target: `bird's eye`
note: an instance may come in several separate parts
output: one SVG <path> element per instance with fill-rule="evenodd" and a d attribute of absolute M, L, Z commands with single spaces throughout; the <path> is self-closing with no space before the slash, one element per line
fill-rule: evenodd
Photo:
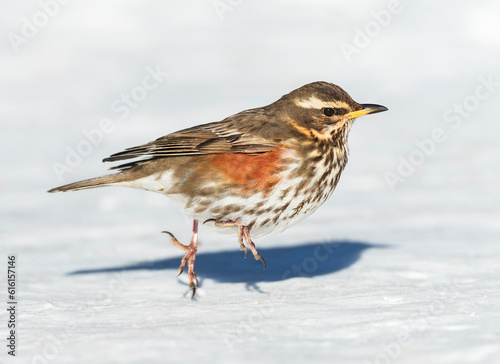
<path fill-rule="evenodd" d="M 323 111 L 324 114 L 329 117 L 333 116 L 335 114 L 335 110 L 332 108 L 324 108 Z"/>

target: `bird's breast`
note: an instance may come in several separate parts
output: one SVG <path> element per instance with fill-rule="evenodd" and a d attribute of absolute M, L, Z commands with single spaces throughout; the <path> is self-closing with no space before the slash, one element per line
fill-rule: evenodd
<path fill-rule="evenodd" d="M 210 164 L 211 174 L 211 181 L 222 179 L 224 188 L 218 190 L 211 196 L 201 196 L 186 205 L 187 209 L 191 209 L 193 215 L 201 220 L 211 219 L 229 221 L 240 219 L 243 225 L 249 226 L 255 236 L 281 231 L 305 218 L 316 210 L 332 193 L 337 183 L 343 168 L 342 157 L 332 148 L 324 150 L 316 148 L 305 151 L 298 148 L 278 150 L 260 155 L 217 155 Z"/>

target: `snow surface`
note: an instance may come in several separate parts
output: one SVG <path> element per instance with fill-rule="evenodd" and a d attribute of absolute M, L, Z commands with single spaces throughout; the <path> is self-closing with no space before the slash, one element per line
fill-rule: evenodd
<path fill-rule="evenodd" d="M 500 80 L 500 28 L 497 18 L 500 8 L 498 1 L 400 2 L 388 21 L 389 1 L 362 1 L 350 5 L 339 1 L 221 1 L 231 8 L 219 17 L 214 2 L 118 2 L 93 0 L 52 7 L 50 20 L 15 53 L 9 39 L 11 33 L 21 34 L 25 16 L 29 21 L 41 11 L 41 2 L 3 2 L 0 13 L 2 32 L 0 67 L 0 208 L 1 296 L 6 298 L 7 255 L 16 254 L 18 263 L 17 357 L 7 356 L 6 339 L 2 339 L 0 363 L 125 363 L 228 362 L 431 363 L 500 363 L 500 169 L 498 85 L 475 92 L 484 79 Z M 244 109 L 265 105 L 297 87 L 319 79 L 342 85 L 357 102 L 385 104 L 390 111 L 356 121 L 350 136 L 351 158 L 335 194 L 312 217 L 278 235 L 255 241 L 268 266 L 265 272 L 254 258 L 243 259 L 235 238 L 202 228 L 196 270 L 201 281 L 195 301 L 189 299 L 186 275 L 176 277 L 181 254 L 160 231 L 169 230 L 185 243 L 190 237 L 191 223 L 162 195 L 127 189 L 104 189 L 52 195 L 44 192 L 51 187 L 107 173 L 101 159 L 124 148 L 137 145 L 182 128 L 220 119 Z M 69 149 L 77 147 L 105 117 L 111 120 L 110 130 L 69 171 L 58 178 L 53 163 L 64 163 Z M 169 74 L 127 113 L 111 109 L 121 94 L 130 94 L 147 76 L 149 67 Z M 353 45 L 357 29 L 372 31 L 369 39 L 349 61 L 340 48 L 343 42 Z M 387 172 L 397 173 L 402 161 L 412 157 L 416 164 L 392 189 L 386 180 Z M 417 144 L 438 134 L 440 142 L 427 142 L 428 155 L 419 154 Z M 6 309 L 0 315 L 1 338 L 7 335 Z M 466 102 L 469 112 L 460 118 L 453 108 Z"/>

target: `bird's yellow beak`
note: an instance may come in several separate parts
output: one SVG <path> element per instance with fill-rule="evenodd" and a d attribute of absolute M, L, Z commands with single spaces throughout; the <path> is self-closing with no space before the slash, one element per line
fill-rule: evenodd
<path fill-rule="evenodd" d="M 374 104 L 362 104 L 360 105 L 364 108 L 363 109 L 351 112 L 344 115 L 344 117 L 350 118 L 351 119 L 359 117 L 364 115 L 376 113 L 386 111 L 389 109 L 385 107 L 380 105 Z"/>

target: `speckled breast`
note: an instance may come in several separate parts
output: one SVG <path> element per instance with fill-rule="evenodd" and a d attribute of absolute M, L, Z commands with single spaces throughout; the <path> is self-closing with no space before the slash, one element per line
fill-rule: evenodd
<path fill-rule="evenodd" d="M 190 216 L 201 221 L 212 219 L 219 221 L 235 221 L 239 219 L 240 223 L 251 228 L 252 236 L 260 236 L 281 231 L 310 215 L 323 203 L 328 199 L 334 190 L 347 160 L 347 150 L 333 147 L 327 143 L 317 143 L 290 149 L 284 148 L 260 155 L 228 154 L 214 155 L 208 160 L 204 170 L 194 174 L 198 182 L 189 197 L 185 194 L 171 195 Z M 218 231 L 232 232 L 236 229 L 228 227 Z"/>

